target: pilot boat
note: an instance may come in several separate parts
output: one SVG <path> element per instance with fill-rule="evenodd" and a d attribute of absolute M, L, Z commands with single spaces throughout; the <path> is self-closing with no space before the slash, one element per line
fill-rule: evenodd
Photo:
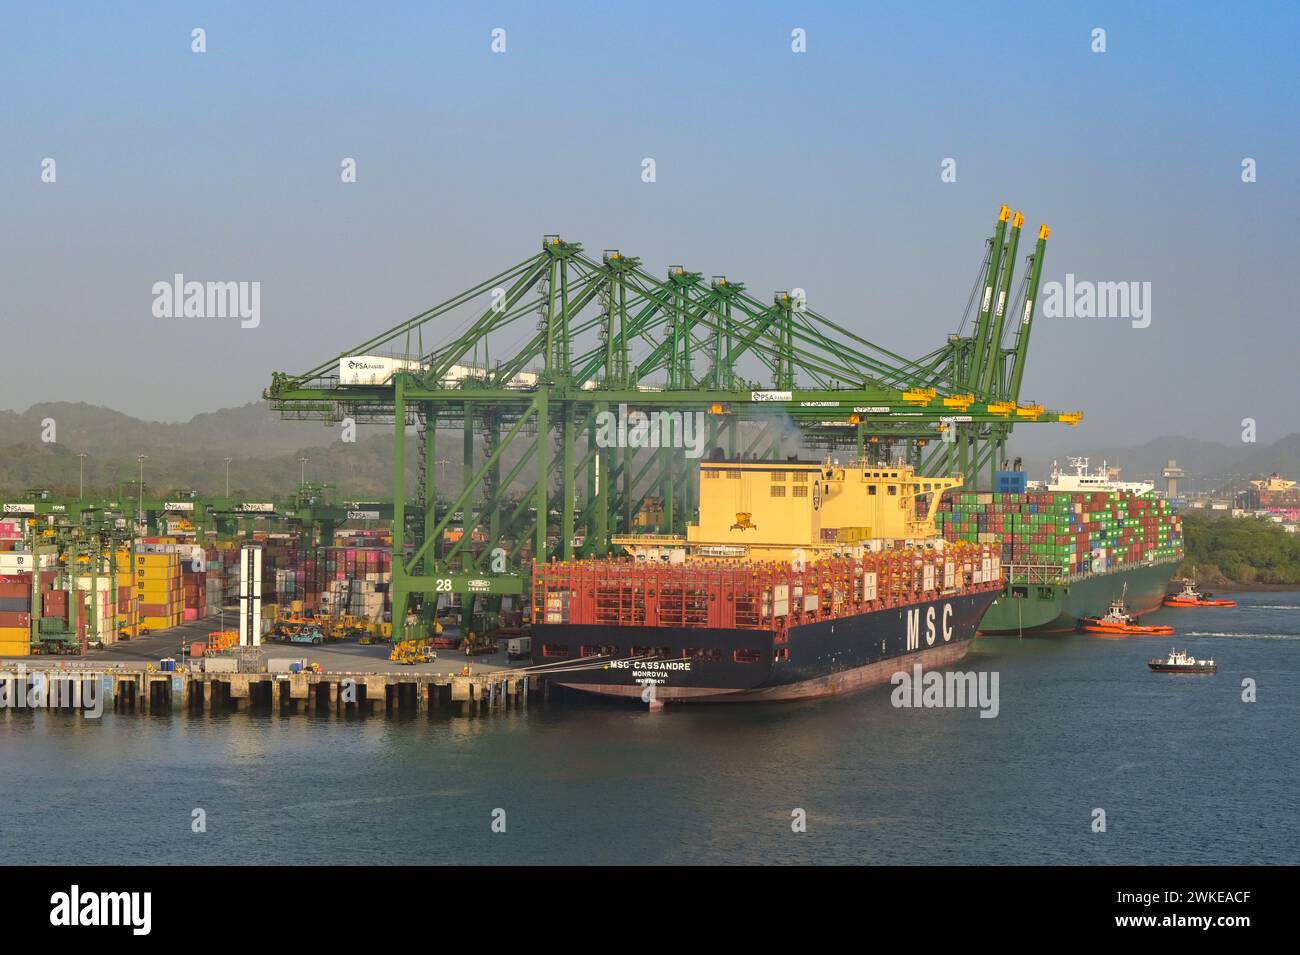
<path fill-rule="evenodd" d="M 1152 671 L 1161 672 L 1212 673 L 1217 672 L 1217 666 L 1213 659 L 1205 660 L 1199 660 L 1193 657 L 1186 652 L 1171 649 L 1166 659 L 1154 659 L 1149 662 L 1149 666 Z"/>

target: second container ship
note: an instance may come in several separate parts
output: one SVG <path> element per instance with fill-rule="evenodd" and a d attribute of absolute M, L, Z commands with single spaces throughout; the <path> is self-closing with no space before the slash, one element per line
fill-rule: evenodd
<path fill-rule="evenodd" d="M 922 477 L 905 466 L 849 466 L 811 461 L 708 461 L 700 463 L 699 523 L 688 525 L 686 536 L 648 535 L 614 539 L 631 555 L 626 558 L 537 564 L 533 577 L 533 659 L 555 683 L 597 694 L 665 701 L 787 700 L 831 695 L 887 682 L 896 671 L 953 664 L 966 655 L 978 624 L 1001 589 L 1001 548 L 939 538 L 934 521 L 934 503 L 961 479 Z"/>
<path fill-rule="evenodd" d="M 1053 469 L 1050 481 L 1014 492 L 957 494 L 939 504 L 938 521 L 946 540 L 975 542 L 999 548 L 1007 583 L 980 623 L 981 634 L 1043 634 L 1075 631 L 1081 619 L 1103 615 L 1111 603 L 1126 592 L 1129 611 L 1138 615 L 1159 608 L 1173 574 L 1183 559 L 1181 523 L 1168 502 L 1153 495 L 1151 483 L 1125 483 L 1110 479 L 1106 468 L 1089 472 L 1087 458 L 1071 458 L 1069 470 Z"/>

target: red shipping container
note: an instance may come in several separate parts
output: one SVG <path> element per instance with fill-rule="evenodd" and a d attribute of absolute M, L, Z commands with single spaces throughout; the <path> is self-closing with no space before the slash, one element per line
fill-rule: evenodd
<path fill-rule="evenodd" d="M 52 591 L 44 591 L 41 596 L 43 605 L 66 608 L 67 604 L 68 592 L 61 590 L 56 590 Z"/>
<path fill-rule="evenodd" d="M 13 576 L 0 578 L 0 598 L 21 598 L 30 596 L 31 592 L 30 574 L 26 582 L 14 580 Z"/>
<path fill-rule="evenodd" d="M 27 612 L 0 612 L 0 628 L 30 628 L 31 620 L 31 615 Z"/>

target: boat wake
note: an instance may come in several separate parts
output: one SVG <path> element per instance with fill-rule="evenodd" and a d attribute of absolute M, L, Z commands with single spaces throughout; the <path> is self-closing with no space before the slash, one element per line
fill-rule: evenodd
<path fill-rule="evenodd" d="M 1293 641 L 1300 640 L 1300 634 L 1265 634 L 1241 632 L 1195 631 L 1183 631 L 1181 636 L 1194 637 L 1236 638 Z"/>

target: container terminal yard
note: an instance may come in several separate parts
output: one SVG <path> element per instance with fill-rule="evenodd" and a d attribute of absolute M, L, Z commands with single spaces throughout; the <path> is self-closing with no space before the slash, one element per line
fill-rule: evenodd
<path fill-rule="evenodd" d="M 1145 574 L 1147 588 L 1162 593 L 1181 552 L 1177 519 L 1164 502 L 1100 484 L 1026 489 L 1024 474 L 1007 467 L 1007 441 L 1015 425 L 1078 424 L 1081 411 L 1054 411 L 1020 396 L 1048 237 L 1043 225 L 1017 276 L 1024 216 L 1002 205 L 986 242 L 960 328 L 922 358 L 906 359 L 847 330 L 811 308 L 797 289 L 757 298 L 740 280 L 671 266 L 661 278 L 616 248 L 596 256 L 557 236 L 544 236 L 540 252 L 299 374 L 276 372 L 263 396 L 284 417 L 392 428 L 395 444 L 391 498 L 375 501 L 333 501 L 323 487 L 304 484 L 281 500 L 202 496 L 185 489 L 154 490 L 142 478 L 115 500 L 61 499 L 46 490 L 6 503 L 0 525 L 0 657 L 25 660 L 30 669 L 114 668 L 115 703 L 135 709 L 175 702 L 199 709 L 273 697 L 285 705 L 359 705 L 366 709 L 522 700 L 572 667 L 609 666 L 611 651 L 532 646 L 530 626 L 565 624 L 570 593 L 536 587 L 534 579 L 550 562 L 603 568 L 638 562 L 680 565 L 687 556 L 744 563 L 802 541 L 826 558 L 856 558 L 908 542 L 950 548 L 935 577 L 869 571 L 870 584 L 855 583 L 853 612 L 906 605 L 972 588 L 1004 587 L 980 630 L 1035 630 L 1101 609 L 1078 605 L 1084 580 L 1106 577 L 1092 597 L 1105 603 L 1118 581 L 1107 574 Z M 765 607 L 750 625 L 777 634 L 844 614 L 839 593 L 790 599 L 818 586 L 804 576 L 751 598 Z M 814 524 L 771 537 L 790 512 L 786 500 L 768 501 L 768 483 L 734 485 L 746 505 L 731 512 L 716 494 L 706 515 L 700 477 L 739 477 L 742 468 L 771 473 L 770 497 L 785 499 L 785 483 L 816 478 L 801 520 Z M 867 519 L 842 513 L 833 521 L 832 493 L 868 481 L 890 507 Z M 627 620 L 668 616 L 651 580 L 624 581 L 617 586 L 634 605 Z M 460 454 L 464 480 L 452 487 L 438 481 L 444 454 Z M 489 356 L 489 340 L 522 336 L 523 347 Z M 360 674 L 361 698 L 340 697 L 341 681 Z M 672 591 L 688 604 L 718 598 L 704 590 Z M 722 520 L 714 543 L 696 540 L 700 527 Z M 984 557 L 963 566 L 960 547 L 982 546 Z M 668 649 L 628 648 L 635 658 L 662 658 Z M 604 620 L 598 581 L 592 620 Z M 415 460 L 413 485 L 407 479 L 408 456 Z"/>

